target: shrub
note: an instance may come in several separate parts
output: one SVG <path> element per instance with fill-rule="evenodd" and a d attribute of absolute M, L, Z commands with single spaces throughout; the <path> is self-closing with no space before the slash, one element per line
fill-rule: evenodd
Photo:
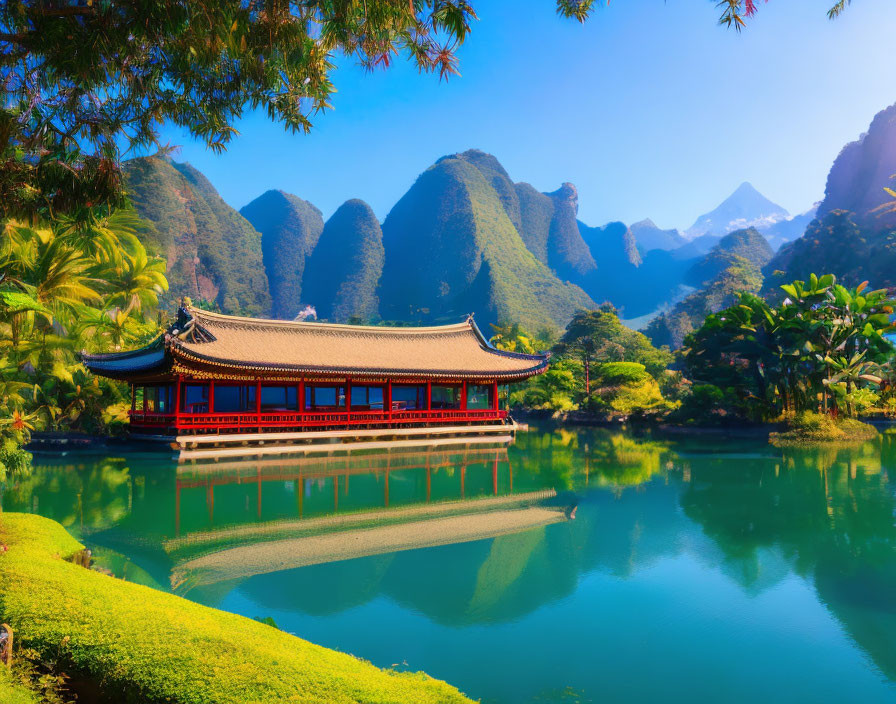
<path fill-rule="evenodd" d="M 35 515 L 7 513 L 0 522 L 0 543 L 8 544 L 8 552 L 0 553 L 0 619 L 14 626 L 18 643 L 100 683 L 106 696 L 121 702 L 149 702 L 238 704 L 272 702 L 397 704 L 407 702 L 441 704 L 470 702 L 453 687 L 424 674 L 387 672 L 349 655 L 318 646 L 248 618 L 215 610 L 141 585 L 118 580 L 62 560 L 83 549 L 58 523 Z"/>
<path fill-rule="evenodd" d="M 875 437 L 879 434 L 873 426 L 851 418 L 835 419 L 827 415 L 811 412 L 801 412 L 788 420 L 789 429 L 781 433 L 771 433 L 770 442 L 777 446 L 808 445 L 833 442 L 851 442 L 864 441 Z"/>
<path fill-rule="evenodd" d="M 610 362 L 599 365 L 596 376 L 600 383 L 609 384 L 617 384 L 636 383 L 642 381 L 650 376 L 647 372 L 643 364 L 631 362 Z"/>

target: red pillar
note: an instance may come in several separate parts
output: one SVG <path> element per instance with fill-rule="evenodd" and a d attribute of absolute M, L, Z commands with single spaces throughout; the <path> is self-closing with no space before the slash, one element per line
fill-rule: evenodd
<path fill-rule="evenodd" d="M 466 411 L 467 409 L 467 382 L 463 380 L 461 387 L 461 410 Z"/>
<path fill-rule="evenodd" d="M 261 382 L 260 378 L 256 380 L 256 393 L 255 406 L 256 420 L 258 427 L 258 431 L 261 432 Z"/>
<path fill-rule="evenodd" d="M 432 385 L 431 381 L 427 381 L 426 388 L 426 410 L 430 411 L 432 407 L 432 402 L 431 395 Z"/>
<path fill-rule="evenodd" d="M 351 379 L 347 377 L 345 387 L 345 403 L 346 407 L 345 409 L 347 414 L 351 413 Z M 348 415 L 346 417 L 347 422 L 350 418 L 350 415 Z"/>
<path fill-rule="evenodd" d="M 210 380 L 209 384 L 209 388 L 208 413 L 214 413 L 214 392 L 215 384 L 214 380 Z"/>
<path fill-rule="evenodd" d="M 499 389 L 497 380 L 493 380 L 493 392 L 492 406 L 495 411 L 500 411 L 499 393 Z"/>
<path fill-rule="evenodd" d="M 386 418 L 391 422 L 392 414 L 392 381 L 390 377 L 386 382 L 385 397 L 384 410 L 387 413 Z"/>
<path fill-rule="evenodd" d="M 181 412 L 181 377 L 179 374 L 175 380 L 175 392 L 174 415 L 175 417 L 174 424 L 176 430 L 179 426 L 179 419 Z"/>
<path fill-rule="evenodd" d="M 305 381 L 303 377 L 298 384 L 297 410 L 300 415 L 300 422 L 304 420 L 304 415 L 307 409 L 305 407 Z"/>

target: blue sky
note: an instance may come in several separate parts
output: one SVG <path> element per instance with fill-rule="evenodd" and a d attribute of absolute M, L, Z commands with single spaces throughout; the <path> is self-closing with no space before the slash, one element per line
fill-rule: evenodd
<path fill-rule="evenodd" d="M 740 36 L 716 25 L 717 11 L 712 0 L 616 0 L 584 25 L 555 16 L 553 0 L 477 0 L 473 3 L 480 18 L 459 54 L 461 76 L 444 83 L 400 61 L 389 70 L 368 74 L 344 60 L 335 74 L 334 110 L 318 116 L 311 135 L 292 135 L 260 113 L 249 115 L 236 125 L 241 133 L 225 154 L 217 156 L 176 129 L 163 129 L 163 140 L 183 146 L 176 159 L 190 162 L 210 178 L 227 202 L 238 209 L 269 188 L 280 188 L 313 202 L 328 216 L 347 198 L 364 198 L 382 219 L 423 170 L 440 156 L 476 147 L 495 154 L 513 178 L 549 192 L 568 180 L 579 188 L 580 218 L 593 226 L 615 219 L 629 223 L 648 216 L 664 227 L 688 227 L 699 213 L 712 209 L 744 180 L 795 214 L 822 197 L 827 170 L 843 145 L 861 135 L 876 112 L 896 101 L 896 71 L 891 58 L 896 27 L 896 4 L 889 0 L 859 0 L 836 21 L 826 20 L 826 0 L 770 0 Z"/>

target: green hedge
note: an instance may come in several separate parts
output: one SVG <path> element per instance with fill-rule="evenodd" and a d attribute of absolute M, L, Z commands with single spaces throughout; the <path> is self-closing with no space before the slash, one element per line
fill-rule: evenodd
<path fill-rule="evenodd" d="M 0 513 L 0 541 L 10 548 L 0 555 L 0 618 L 14 627 L 18 644 L 67 661 L 72 670 L 86 673 L 122 701 L 148 702 L 244 704 L 266 702 L 337 703 L 448 703 L 470 701 L 450 685 L 421 673 L 399 673 L 383 670 L 351 656 L 318 646 L 253 620 L 193 603 L 179 597 L 103 575 L 63 560 L 83 547 L 56 522 L 35 515 Z"/>

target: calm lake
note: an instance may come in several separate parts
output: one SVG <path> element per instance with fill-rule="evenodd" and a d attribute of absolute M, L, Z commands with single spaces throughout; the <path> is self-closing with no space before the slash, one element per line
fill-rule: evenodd
<path fill-rule="evenodd" d="M 758 440 L 638 435 L 600 429 L 543 427 L 521 434 L 511 447 L 482 446 L 329 457 L 254 460 L 180 466 L 148 456 L 38 460 L 35 472 L 3 495 L 3 510 L 36 512 L 62 522 L 114 574 L 252 618 L 272 618 L 281 629 L 388 667 L 424 671 L 487 703 L 762 701 L 896 702 L 896 434 L 849 449 L 777 450 Z"/>

